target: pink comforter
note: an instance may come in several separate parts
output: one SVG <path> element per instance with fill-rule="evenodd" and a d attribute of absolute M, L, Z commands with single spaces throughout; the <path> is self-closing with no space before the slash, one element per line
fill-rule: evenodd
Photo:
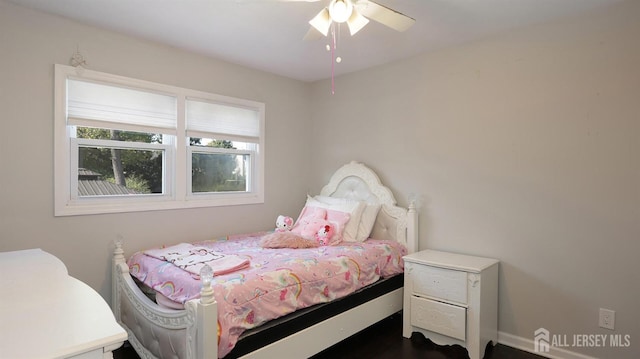
<path fill-rule="evenodd" d="M 219 252 L 244 256 L 250 260 L 250 267 L 236 272 L 214 277 L 215 298 L 218 304 L 219 354 L 220 359 L 232 350 L 239 336 L 246 330 L 299 309 L 345 296 L 384 277 L 395 275 L 403 271 L 402 256 L 407 254 L 406 247 L 396 242 L 370 239 L 362 243 L 344 243 L 340 245 L 305 249 L 263 249 L 258 243 L 264 232 L 196 243 L 200 246 L 210 247 Z M 162 261 L 139 252 L 133 255 L 128 261 L 131 274 L 147 285 L 175 302 L 182 303 L 199 296 L 200 282 L 189 273 L 168 262 Z"/>

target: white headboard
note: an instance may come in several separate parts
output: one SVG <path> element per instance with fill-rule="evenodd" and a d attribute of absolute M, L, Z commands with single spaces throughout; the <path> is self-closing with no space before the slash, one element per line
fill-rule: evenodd
<path fill-rule="evenodd" d="M 410 253 L 418 251 L 418 215 L 414 203 L 410 203 L 408 208 L 399 207 L 391 191 L 381 183 L 375 172 L 363 164 L 354 161 L 339 168 L 332 176 L 328 184 L 322 188 L 320 195 L 363 201 L 370 203 L 378 203 L 382 205 L 371 233 L 371 238 L 393 240 L 403 243 Z"/>

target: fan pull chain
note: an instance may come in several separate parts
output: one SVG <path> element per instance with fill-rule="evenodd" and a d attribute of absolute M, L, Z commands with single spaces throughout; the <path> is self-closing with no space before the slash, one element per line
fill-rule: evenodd
<path fill-rule="evenodd" d="M 337 54 L 338 40 L 340 36 L 340 28 L 338 27 L 338 33 L 336 36 L 336 26 L 339 26 L 334 23 L 331 26 L 331 44 L 327 46 L 327 51 L 330 51 L 331 55 L 331 93 L 335 95 L 335 66 L 337 63 L 341 63 L 342 59 L 341 57 L 336 55 Z"/>
<path fill-rule="evenodd" d="M 335 94 L 335 83 L 334 79 L 335 75 L 335 58 L 336 42 L 335 25 L 332 24 L 331 29 L 332 38 L 331 55 L 331 91 L 332 95 Z"/>

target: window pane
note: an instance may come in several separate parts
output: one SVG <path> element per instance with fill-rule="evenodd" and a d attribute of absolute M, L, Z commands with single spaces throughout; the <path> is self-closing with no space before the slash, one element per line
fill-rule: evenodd
<path fill-rule="evenodd" d="M 163 193 L 163 150 L 122 149 L 101 147 L 79 146 L 78 171 L 78 196 L 106 196 L 140 194 L 152 194 Z"/>
<path fill-rule="evenodd" d="M 248 192 L 247 180 L 250 156 L 246 154 L 214 153 L 192 153 L 192 193 L 217 192 Z"/>
<path fill-rule="evenodd" d="M 83 139 L 96 139 L 113 140 L 129 142 L 154 143 L 163 144 L 163 135 L 161 134 L 118 130 L 114 130 L 101 128 L 83 127 L 78 126 L 76 130 L 76 137 Z"/>
<path fill-rule="evenodd" d="M 256 143 L 246 142 L 234 141 L 214 139 L 215 138 L 204 138 L 188 137 L 188 141 L 191 146 L 206 147 L 221 148 L 243 150 L 247 150 L 256 151 Z"/>

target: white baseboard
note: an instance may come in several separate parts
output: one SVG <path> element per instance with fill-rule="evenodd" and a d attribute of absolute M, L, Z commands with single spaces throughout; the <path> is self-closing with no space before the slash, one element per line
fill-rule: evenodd
<path fill-rule="evenodd" d="M 574 352 L 562 348 L 552 347 L 549 348 L 549 352 L 544 353 L 534 352 L 534 342 L 532 339 L 519 337 L 511 334 L 498 331 L 498 342 L 501 344 L 518 349 L 547 358 L 556 359 L 597 359 L 597 358 Z"/>

